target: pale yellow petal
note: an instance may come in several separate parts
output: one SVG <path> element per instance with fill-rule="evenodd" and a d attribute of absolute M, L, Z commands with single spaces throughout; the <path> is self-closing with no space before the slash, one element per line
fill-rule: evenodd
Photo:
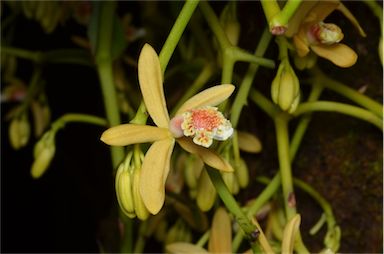
<path fill-rule="evenodd" d="M 146 106 L 148 112 L 156 125 L 160 127 L 166 128 L 168 127 L 169 119 L 168 111 L 167 111 L 165 99 L 163 88 L 163 79 L 158 56 L 153 48 L 149 44 L 145 44 L 140 54 L 138 62 L 138 74 L 141 91 L 143 95 L 143 99 Z"/>
<path fill-rule="evenodd" d="M 288 254 L 293 253 L 294 244 L 296 235 L 299 229 L 301 218 L 299 214 L 296 214 L 287 224 L 284 229 L 282 245 L 282 253 L 286 253 Z"/>
<path fill-rule="evenodd" d="M 165 139 L 163 140 L 157 141 L 150 147 L 145 156 L 142 166 L 140 178 L 140 192 L 143 201 L 149 212 L 153 214 L 157 214 L 163 206 L 165 197 L 165 182 L 169 172 L 170 166 L 170 160 L 174 145 L 174 139 Z"/>
<path fill-rule="evenodd" d="M 344 16 L 348 18 L 348 20 L 356 27 L 359 32 L 361 36 L 366 37 L 366 35 L 364 31 L 360 25 L 358 21 L 348 9 L 341 3 L 340 4 L 336 9 L 343 13 Z"/>
<path fill-rule="evenodd" d="M 230 218 L 228 214 L 225 209 L 220 207 L 216 211 L 214 215 L 211 230 L 210 236 L 208 244 L 208 248 L 209 252 L 214 253 L 232 253 L 232 241 L 231 222 Z"/>
<path fill-rule="evenodd" d="M 299 57 L 303 57 L 307 55 L 310 51 L 308 46 L 308 42 L 307 44 L 306 39 L 304 39 L 301 37 L 297 35 L 296 34 L 293 38 L 294 45 L 296 49 L 297 53 Z"/>
<path fill-rule="evenodd" d="M 243 151 L 251 153 L 257 153 L 261 151 L 262 149 L 262 145 L 259 139 L 254 135 L 250 133 L 246 132 L 238 131 L 238 140 L 239 148 Z"/>
<path fill-rule="evenodd" d="M 344 68 L 349 67 L 355 64 L 357 60 L 357 55 L 351 48 L 344 44 L 338 43 L 337 44 L 331 45 L 315 45 L 311 46 L 311 49 L 319 56 L 327 59 L 334 63 L 336 65 Z"/>
<path fill-rule="evenodd" d="M 194 144 L 191 139 L 184 137 L 181 138 L 177 139 L 177 141 L 182 148 L 188 152 L 193 154 L 197 154 L 204 162 L 206 164 L 209 166 L 224 172 L 232 172 L 234 171 L 231 165 L 219 155 L 215 152 L 207 148 Z"/>
<path fill-rule="evenodd" d="M 141 143 L 151 142 L 167 138 L 172 136 L 168 130 L 168 129 L 151 126 L 134 124 L 123 124 L 116 126 L 112 127 L 104 131 L 100 139 L 105 143 L 109 145 L 116 146 L 124 146 L 132 144 Z"/>
<path fill-rule="evenodd" d="M 206 106 L 215 106 L 219 104 L 228 98 L 233 92 L 235 88 L 233 85 L 229 84 L 222 84 L 224 85 L 219 85 L 206 89 L 187 100 L 178 110 L 176 114 L 177 115 L 181 114 L 186 111 L 195 108 Z"/>
<path fill-rule="evenodd" d="M 328 16 L 337 8 L 340 3 L 340 1 L 336 0 L 320 0 L 322 1 L 318 1 L 316 5 L 311 9 L 307 17 L 304 21 L 306 22 L 310 22 L 317 23 L 322 21 Z"/>
<path fill-rule="evenodd" d="M 175 254 L 184 253 L 188 254 L 189 253 L 191 254 L 208 253 L 206 250 L 196 245 L 191 244 L 186 242 L 177 242 L 170 244 L 166 245 L 166 249 L 168 253 Z"/>
<path fill-rule="evenodd" d="M 316 1 L 302 1 L 299 8 L 295 11 L 295 13 L 291 19 L 290 20 L 288 25 L 288 29 L 284 35 L 288 37 L 291 37 L 298 32 L 301 23 L 304 19 L 310 10 L 316 3 Z"/>

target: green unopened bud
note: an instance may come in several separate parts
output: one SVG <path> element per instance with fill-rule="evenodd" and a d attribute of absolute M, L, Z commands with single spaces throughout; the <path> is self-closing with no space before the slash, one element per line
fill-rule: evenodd
<path fill-rule="evenodd" d="M 224 8 L 220 15 L 220 16 L 219 20 L 228 39 L 233 46 L 237 46 L 240 35 L 240 29 L 241 27 L 239 21 L 238 23 L 237 15 L 237 11 L 236 4 L 238 4 L 234 1 L 230 1 Z"/>
<path fill-rule="evenodd" d="M 246 162 L 241 158 L 240 157 L 239 161 L 235 167 L 235 172 L 238 184 L 239 184 L 240 188 L 244 188 L 248 186 L 249 182 L 249 177 L 248 168 Z"/>
<path fill-rule="evenodd" d="M 288 61 L 288 59 L 283 59 L 279 66 L 278 71 L 276 76 L 272 82 L 271 89 L 272 100 L 278 105 L 279 105 L 281 109 L 290 113 L 293 113 L 296 109 L 300 100 L 300 90 L 299 81 Z"/>
<path fill-rule="evenodd" d="M 197 195 L 196 199 L 198 207 L 203 211 L 209 211 L 212 207 L 215 201 L 216 197 L 216 190 L 212 183 L 206 170 L 203 170 L 199 178 L 198 183 L 197 191 Z"/>
<path fill-rule="evenodd" d="M 221 174 L 224 182 L 231 193 L 232 194 L 237 194 L 239 191 L 239 185 L 235 176 L 235 173 L 233 172 L 222 172 Z"/>
<path fill-rule="evenodd" d="M 117 196 L 117 199 L 121 209 L 124 213 L 126 215 L 130 218 L 134 218 L 136 216 L 135 212 L 135 208 L 133 195 L 132 188 L 132 176 L 129 168 L 130 164 L 130 161 L 132 157 L 132 153 L 129 153 L 126 158 L 124 162 L 119 165 L 116 175 L 115 183 L 115 187 Z"/>
<path fill-rule="evenodd" d="M 135 169 L 133 173 L 133 198 L 135 210 L 135 212 L 138 218 L 142 220 L 146 220 L 148 218 L 149 214 L 149 212 L 145 206 L 142 200 L 142 198 L 139 191 L 140 171 L 142 170 L 138 169 Z"/>
<path fill-rule="evenodd" d="M 301 70 L 308 69 L 312 68 L 316 63 L 317 59 L 317 55 L 310 51 L 308 54 L 303 57 L 301 57 L 296 54 L 295 53 L 294 59 L 294 63 L 297 69 Z"/>
<path fill-rule="evenodd" d="M 54 156 L 55 152 L 55 133 L 52 131 L 47 131 L 42 137 L 35 145 L 34 150 L 34 161 L 31 168 L 31 173 L 32 177 L 36 179 L 41 177 L 45 172 L 48 168 Z"/>
<path fill-rule="evenodd" d="M 21 114 L 23 115 L 13 118 L 12 120 L 9 127 L 9 137 L 11 146 L 16 150 L 17 150 L 25 146 L 28 142 L 30 135 L 30 126 L 27 115 L 26 113 Z"/>

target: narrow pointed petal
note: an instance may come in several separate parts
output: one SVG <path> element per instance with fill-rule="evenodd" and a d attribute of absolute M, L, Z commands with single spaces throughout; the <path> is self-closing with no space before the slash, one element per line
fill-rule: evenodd
<path fill-rule="evenodd" d="M 186 242 L 177 242 L 170 244 L 166 245 L 166 249 L 168 253 L 175 254 L 180 254 L 184 253 L 189 254 L 204 253 L 208 253 L 206 250 L 196 245 L 191 244 Z"/>
<path fill-rule="evenodd" d="M 170 160 L 174 145 L 174 139 L 165 139 L 163 140 L 157 141 L 150 147 L 145 156 L 142 166 L 139 185 L 140 189 L 140 193 L 143 201 L 149 212 L 153 214 L 157 214 L 163 206 L 165 197 L 165 185 L 166 179 L 168 175 L 170 167 Z"/>
<path fill-rule="evenodd" d="M 305 20 L 306 21 L 317 23 L 322 21 L 328 16 L 339 6 L 340 2 L 339 0 L 320 0 L 322 1 L 318 1 L 316 5 L 310 10 L 310 12 Z"/>
<path fill-rule="evenodd" d="M 180 107 L 175 115 L 177 115 L 181 114 L 186 111 L 191 109 L 206 106 L 215 106 L 219 104 L 228 98 L 233 92 L 235 88 L 233 85 L 229 84 L 222 84 L 224 85 L 219 85 L 206 89 L 192 97 L 188 100 Z"/>
<path fill-rule="evenodd" d="M 231 165 L 219 155 L 215 152 L 207 148 L 194 144 L 191 139 L 184 137 L 177 139 L 177 141 L 182 148 L 188 152 L 194 154 L 198 155 L 204 162 L 206 164 L 209 166 L 224 172 L 232 172 L 234 171 Z"/>
<path fill-rule="evenodd" d="M 151 142 L 171 137 L 171 135 L 168 129 L 155 127 L 151 126 L 134 124 L 124 124 L 112 127 L 104 131 L 100 139 L 105 143 L 109 145 L 116 146 L 126 146 L 131 144 Z"/>
<path fill-rule="evenodd" d="M 311 46 L 311 49 L 319 56 L 327 59 L 334 63 L 336 65 L 344 68 L 349 67 L 355 64 L 357 60 L 357 55 L 351 48 L 344 44 L 338 43 L 337 44 L 329 45 L 315 45 Z"/>
<path fill-rule="evenodd" d="M 211 230 L 211 232 L 208 244 L 208 251 L 212 253 L 232 253 L 232 241 L 231 222 L 230 218 L 228 214 L 225 209 L 220 207 L 217 210 L 214 215 Z"/>
<path fill-rule="evenodd" d="M 163 128 L 168 128 L 169 118 L 168 111 L 167 111 L 165 99 L 163 88 L 163 79 L 158 56 L 153 48 L 149 44 L 145 44 L 140 54 L 138 62 L 138 74 L 141 91 L 143 95 L 143 99 L 146 106 L 148 112 L 156 125 Z"/>
<path fill-rule="evenodd" d="M 336 9 L 343 13 L 344 16 L 348 18 L 348 19 L 355 27 L 359 32 L 361 36 L 366 37 L 366 35 L 364 31 L 360 25 L 358 21 L 348 9 L 341 3 L 340 4 Z"/>

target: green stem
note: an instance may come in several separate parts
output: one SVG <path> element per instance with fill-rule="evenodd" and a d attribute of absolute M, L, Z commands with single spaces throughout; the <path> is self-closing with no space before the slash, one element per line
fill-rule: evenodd
<path fill-rule="evenodd" d="M 243 212 L 237 202 L 228 189 L 225 184 L 220 173 L 216 170 L 207 166 L 206 170 L 218 194 L 223 202 L 227 208 L 235 217 L 236 221 L 237 221 L 247 237 L 253 250 L 257 242 L 253 236 L 258 229 L 262 235 L 261 227 L 253 225 L 251 221 Z"/>
<path fill-rule="evenodd" d="M 239 61 L 248 62 L 261 65 L 262 66 L 273 69 L 274 67 L 275 69 L 275 64 L 273 60 L 268 59 L 256 56 L 245 51 L 237 47 L 230 47 L 225 50 L 225 54 L 229 54 L 233 60 L 234 62 Z"/>
<path fill-rule="evenodd" d="M 277 144 L 278 150 L 278 154 L 283 193 L 286 215 L 288 222 L 296 213 L 296 209 L 295 196 L 293 187 L 291 167 L 289 151 L 288 121 L 289 121 L 288 115 L 284 113 L 280 113 L 274 118 L 275 123 Z"/>
<path fill-rule="evenodd" d="M 283 8 L 279 13 L 274 16 L 270 22 L 271 25 L 274 26 L 280 26 L 287 27 L 289 21 L 296 11 L 300 5 L 301 4 L 301 0 L 288 0 L 285 4 Z"/>
<path fill-rule="evenodd" d="M 36 62 L 40 62 L 41 60 L 41 53 L 39 52 L 35 52 L 23 49 L 11 47 L 3 46 L 1 48 L 1 54 L 6 54 L 18 57 L 24 59 L 30 60 Z"/>
<path fill-rule="evenodd" d="M 258 70 L 259 66 L 258 64 L 250 64 L 250 65 L 243 79 L 235 98 L 231 111 L 231 117 L 230 121 L 235 128 L 237 126 L 242 109 L 247 102 L 248 95 L 255 76 Z M 262 57 L 265 53 L 267 49 L 272 37 L 268 30 L 269 29 L 265 29 L 263 33 L 255 51 L 255 56 Z"/>
<path fill-rule="evenodd" d="M 318 111 L 336 112 L 352 116 L 366 121 L 376 126 L 382 130 L 383 125 L 382 120 L 378 116 L 367 110 L 354 106 L 346 104 L 336 102 L 324 101 L 317 101 L 315 102 L 309 102 L 300 104 L 297 109 L 293 114 L 294 116 L 298 116 L 309 112 Z"/>
<path fill-rule="evenodd" d="M 207 230 L 200 238 L 197 242 L 196 245 L 200 247 L 202 247 L 208 242 L 210 234 L 210 230 Z"/>
<path fill-rule="evenodd" d="M 273 103 L 269 100 L 261 93 L 255 89 L 252 89 L 250 93 L 250 97 L 254 103 L 260 107 L 263 110 L 272 118 L 274 118 L 281 110 Z"/>
<path fill-rule="evenodd" d="M 133 240 L 133 220 L 129 218 L 125 217 L 127 216 L 123 214 L 120 214 L 120 217 L 125 218 L 123 219 L 124 227 L 124 232 L 122 242 L 125 243 L 121 245 L 120 253 L 128 253 L 132 252 Z"/>
<path fill-rule="evenodd" d="M 381 25 L 382 27 L 383 17 L 383 9 L 378 2 L 374 1 L 363 1 L 371 10 L 375 16 L 379 19 Z"/>
<path fill-rule="evenodd" d="M 343 96 L 366 108 L 376 114 L 377 116 L 382 117 L 383 115 L 383 106 L 379 103 L 349 87 L 340 82 L 327 77 L 327 76 L 318 69 L 315 69 L 313 72 L 315 77 L 315 81 L 310 84 L 314 84 L 318 82 L 323 86 L 338 93 Z"/>
<path fill-rule="evenodd" d="M 170 32 L 165 43 L 164 44 L 162 49 L 159 55 L 160 63 L 163 73 L 165 72 L 166 68 L 171 57 L 190 19 L 199 2 L 198 0 L 187 0 L 183 7 Z"/>
<path fill-rule="evenodd" d="M 143 253 L 144 248 L 146 243 L 146 236 L 145 234 L 148 223 L 149 222 L 145 221 L 141 223 L 139 228 L 138 237 L 135 244 L 134 253 Z"/>
<path fill-rule="evenodd" d="M 272 19 L 280 12 L 280 8 L 276 0 L 261 0 L 261 4 L 265 15 L 268 23 L 269 24 L 271 24 L 271 23 Z M 270 26 L 271 29 L 271 25 Z"/>

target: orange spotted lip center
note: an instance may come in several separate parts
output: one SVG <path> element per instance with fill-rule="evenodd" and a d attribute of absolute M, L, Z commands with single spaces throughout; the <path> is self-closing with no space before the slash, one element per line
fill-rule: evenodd
<path fill-rule="evenodd" d="M 217 112 L 211 110 L 199 109 L 194 109 L 196 110 L 191 110 L 191 125 L 192 123 L 194 129 L 198 130 L 202 130 L 211 131 L 215 128 L 216 128 L 221 124 L 221 120 L 219 116 L 218 118 Z"/>

